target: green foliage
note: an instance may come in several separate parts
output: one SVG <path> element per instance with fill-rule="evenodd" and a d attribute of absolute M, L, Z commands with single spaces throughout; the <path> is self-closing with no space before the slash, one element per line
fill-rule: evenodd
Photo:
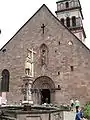
<path fill-rule="evenodd" d="M 84 107 L 84 112 L 83 110 L 84 114 L 85 119 L 86 118 L 90 118 L 90 102 L 88 102 Z"/>

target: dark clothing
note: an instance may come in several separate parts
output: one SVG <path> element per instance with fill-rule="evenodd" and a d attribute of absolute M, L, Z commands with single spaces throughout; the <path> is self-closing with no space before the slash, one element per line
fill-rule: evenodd
<path fill-rule="evenodd" d="M 78 112 L 79 106 L 76 106 L 76 114 Z"/>
<path fill-rule="evenodd" d="M 81 118 L 83 118 L 83 114 L 80 110 L 80 114 Z"/>
<path fill-rule="evenodd" d="M 74 103 L 72 103 L 71 106 L 72 108 L 74 105 Z"/>
<path fill-rule="evenodd" d="M 77 112 L 76 115 L 75 120 L 81 120 L 82 117 L 83 119 L 83 115 L 81 111 L 79 112 Z"/>

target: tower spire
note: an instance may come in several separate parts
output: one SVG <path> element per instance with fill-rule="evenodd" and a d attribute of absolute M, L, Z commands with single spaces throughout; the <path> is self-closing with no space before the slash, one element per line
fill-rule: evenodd
<path fill-rule="evenodd" d="M 76 36 L 83 42 L 85 41 L 86 36 L 83 26 L 82 20 L 84 19 L 83 17 L 81 5 L 79 0 L 60 0 L 56 2 L 57 6 L 57 9 L 56 14 L 59 19 L 61 22 L 63 24 L 68 27 L 71 31 Z"/>

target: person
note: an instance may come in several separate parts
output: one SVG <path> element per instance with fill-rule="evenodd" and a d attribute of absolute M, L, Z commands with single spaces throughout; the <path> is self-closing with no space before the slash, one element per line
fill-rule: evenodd
<path fill-rule="evenodd" d="M 48 98 L 45 99 L 47 100 L 45 100 L 48 105 Z"/>
<path fill-rule="evenodd" d="M 77 113 L 80 106 L 80 103 L 78 99 L 76 99 L 75 103 L 76 111 Z"/>
<path fill-rule="evenodd" d="M 72 99 L 70 99 L 70 103 L 71 111 L 73 109 L 74 105 L 74 100 Z"/>
<path fill-rule="evenodd" d="M 81 109 L 79 107 L 76 113 L 75 120 L 82 120 L 83 118 L 83 113 Z"/>

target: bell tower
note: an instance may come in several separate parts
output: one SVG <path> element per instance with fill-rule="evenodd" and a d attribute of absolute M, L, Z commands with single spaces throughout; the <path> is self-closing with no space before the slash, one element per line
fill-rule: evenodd
<path fill-rule="evenodd" d="M 61 22 L 61 23 L 70 29 L 73 34 L 74 32 L 75 37 L 76 35 L 83 43 L 85 40 L 86 36 L 83 26 L 82 20 L 84 19 L 83 17 L 81 5 L 79 0 L 60 0 L 56 2 L 57 6 L 57 11 L 55 12 L 58 18 Z"/>

